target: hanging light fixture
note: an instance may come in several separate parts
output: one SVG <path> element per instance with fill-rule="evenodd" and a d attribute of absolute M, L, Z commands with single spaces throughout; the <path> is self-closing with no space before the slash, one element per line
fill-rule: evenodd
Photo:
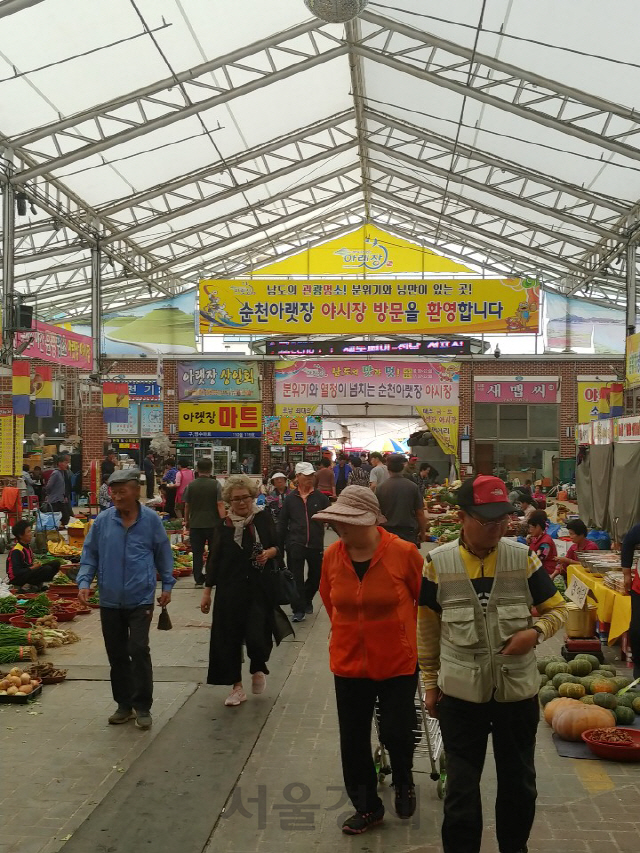
<path fill-rule="evenodd" d="M 306 6 L 312 13 L 315 16 L 323 21 L 330 23 L 343 23 L 352 20 L 362 13 L 370 0 L 304 0 Z"/>

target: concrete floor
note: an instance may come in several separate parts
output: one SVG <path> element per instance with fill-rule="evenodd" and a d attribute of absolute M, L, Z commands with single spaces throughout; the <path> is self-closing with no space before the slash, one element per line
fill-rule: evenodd
<path fill-rule="evenodd" d="M 142 733 L 132 725 L 109 727 L 105 721 L 113 707 L 97 611 L 68 625 L 82 637 L 82 642 L 49 652 L 46 659 L 70 669 L 67 683 L 45 688 L 41 700 L 29 707 L 0 706 L 0 747 L 3 765 L 0 780 L 0 853 L 129 853 L 145 848 L 157 853 L 256 853 L 335 853 L 336 845 L 365 853 L 393 849 L 399 853 L 433 853 L 440 850 L 439 835 L 442 808 L 423 756 L 416 759 L 419 808 L 414 820 L 400 823 L 390 808 L 384 825 L 354 839 L 343 837 L 338 826 L 349 808 L 342 790 L 332 679 L 327 660 L 328 621 L 324 609 L 297 627 L 295 640 L 287 640 L 273 654 L 267 692 L 234 710 L 222 706 L 227 689 L 205 686 L 209 619 L 198 611 L 200 593 L 187 578 L 177 583 L 171 608 L 172 632 L 151 631 L 156 684 L 153 729 Z M 540 723 L 538 752 L 539 796 L 537 817 L 529 851 L 636 851 L 640 835 L 640 767 L 558 758 L 547 725 Z M 494 853 L 492 798 L 495 792 L 495 775 L 489 754 L 484 778 L 485 822 L 483 853 Z M 561 643 L 554 638 L 540 652 L 556 651 Z"/>

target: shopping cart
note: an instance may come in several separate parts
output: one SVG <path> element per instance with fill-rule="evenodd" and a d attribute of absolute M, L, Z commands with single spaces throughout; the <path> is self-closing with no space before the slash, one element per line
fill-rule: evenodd
<path fill-rule="evenodd" d="M 440 727 L 437 719 L 430 717 L 425 708 L 422 684 L 419 680 L 415 698 L 417 725 L 414 730 L 415 746 L 414 757 L 428 759 L 430 778 L 437 783 L 437 795 L 439 799 L 443 799 L 446 791 L 446 761 Z M 378 744 L 374 753 L 374 762 L 379 782 L 383 783 L 386 777 L 392 773 L 387 750 L 381 739 L 380 730 L 380 713 L 378 701 L 374 708 L 374 720 Z"/>

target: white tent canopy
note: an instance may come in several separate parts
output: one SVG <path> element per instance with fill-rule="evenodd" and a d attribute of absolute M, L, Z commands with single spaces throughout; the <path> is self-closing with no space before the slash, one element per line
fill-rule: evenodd
<path fill-rule="evenodd" d="M 487 274 L 535 276 L 552 288 L 624 305 L 627 246 L 637 238 L 640 189 L 640 114 L 634 106 L 640 87 L 637 47 L 640 7 L 634 0 L 569 2 L 513 0 L 392 0 L 369 3 L 359 20 L 331 25 L 311 17 L 302 0 L 108 0 L 0 0 L 0 174 L 29 205 L 16 219 L 15 282 L 17 291 L 36 295 L 41 317 L 87 317 L 91 307 L 92 247 L 101 245 L 102 310 L 137 304 L 193 287 L 199 278 L 242 275 L 369 221 Z"/>

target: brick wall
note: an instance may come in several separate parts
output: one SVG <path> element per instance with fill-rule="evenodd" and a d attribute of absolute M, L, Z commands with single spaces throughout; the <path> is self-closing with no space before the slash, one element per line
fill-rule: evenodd
<path fill-rule="evenodd" d="M 560 380 L 560 388 L 561 396 L 559 429 L 560 457 L 564 459 L 571 458 L 575 455 L 575 444 L 573 434 L 573 428 L 577 422 L 577 375 L 613 375 L 612 366 L 618 374 L 624 373 L 624 360 L 619 358 L 611 358 L 582 360 L 541 358 L 537 360 L 514 360 L 503 358 L 501 359 L 464 361 L 461 368 L 460 389 L 460 420 L 461 430 L 466 425 L 470 425 L 473 439 L 473 390 L 474 378 L 484 376 L 558 376 Z M 570 435 L 566 436 L 566 429 L 570 427 Z"/>

